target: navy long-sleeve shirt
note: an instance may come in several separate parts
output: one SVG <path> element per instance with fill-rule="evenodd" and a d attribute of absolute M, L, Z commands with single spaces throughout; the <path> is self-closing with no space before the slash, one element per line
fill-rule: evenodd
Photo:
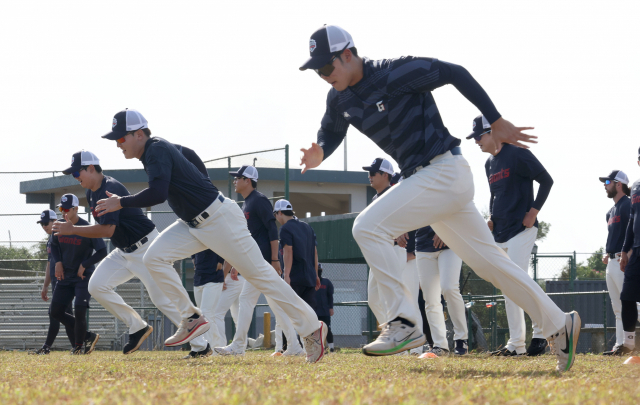
<path fill-rule="evenodd" d="M 614 254 L 621 252 L 623 246 L 630 215 L 631 207 L 631 199 L 625 195 L 619 199 L 617 203 L 607 212 L 606 217 L 608 229 L 608 235 L 605 252 Z"/>
<path fill-rule="evenodd" d="M 631 249 L 640 246 L 640 179 L 631 186 L 631 204 L 629 221 L 627 227 L 625 239 L 623 246 L 622 251 L 627 252 Z"/>
<path fill-rule="evenodd" d="M 194 264 L 195 273 L 194 274 L 194 287 L 202 286 L 208 283 L 220 283 L 224 282 L 224 275 L 222 269 L 218 270 L 217 265 L 224 263 L 224 259 L 211 250 L 208 249 L 191 256 Z"/>
<path fill-rule="evenodd" d="M 317 316 L 330 316 L 329 310 L 333 308 L 333 303 L 334 287 L 331 281 L 325 278 L 321 278 L 321 285 L 319 289 L 315 292 L 316 304 L 315 309 Z"/>
<path fill-rule="evenodd" d="M 271 241 L 279 241 L 278 232 L 275 219 L 273 212 L 273 206 L 266 196 L 254 189 L 244 200 L 242 209 L 246 218 L 249 231 L 254 239 L 257 243 L 265 260 L 271 263 L 272 259 L 276 259 L 276 257 L 272 257 L 271 246 Z"/>
<path fill-rule="evenodd" d="M 372 140 L 398 163 L 402 175 L 408 178 L 418 166 L 426 166 L 434 158 L 460 145 L 460 139 L 453 137 L 444 125 L 434 98 L 431 92 L 441 86 L 451 84 L 481 111 L 491 124 L 501 117 L 487 94 L 466 69 L 460 66 L 430 58 L 407 56 L 395 59 L 371 60 L 363 57 L 363 78 L 357 83 L 342 91 L 331 89 L 328 94 L 325 113 L 317 136 L 318 144 L 323 148 L 325 160 L 333 153 L 344 139 L 349 125 L 353 126 Z"/>

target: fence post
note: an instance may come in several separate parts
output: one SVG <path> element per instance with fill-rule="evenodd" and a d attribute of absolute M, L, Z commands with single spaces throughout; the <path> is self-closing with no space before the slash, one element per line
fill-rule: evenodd
<path fill-rule="evenodd" d="M 284 188 L 285 198 L 288 202 L 289 200 L 289 146 L 287 143 L 285 146 L 285 183 Z"/>
<path fill-rule="evenodd" d="M 468 349 L 470 353 L 472 347 L 473 341 L 472 317 L 471 308 L 472 297 L 470 293 L 468 293 L 468 305 L 467 312 L 468 318 L 467 316 L 468 338 Z"/>
<path fill-rule="evenodd" d="M 232 184 L 231 177 L 232 177 L 229 173 L 228 178 L 228 197 L 233 200 L 235 200 L 236 199 L 231 197 L 232 191 Z M 229 157 L 227 158 L 228 162 L 228 171 L 231 172 L 231 157 Z"/>
<path fill-rule="evenodd" d="M 271 346 L 271 329 L 270 331 L 271 323 L 271 316 L 270 312 L 264 312 L 263 323 L 263 337 L 264 335 L 263 343 L 263 347 L 266 348 L 270 348 Z"/>
<path fill-rule="evenodd" d="M 534 252 L 533 255 L 533 278 L 536 283 L 537 283 L 537 252 Z"/>
<path fill-rule="evenodd" d="M 575 285 L 574 281 L 577 276 L 577 269 L 576 252 L 574 251 L 573 253 L 571 270 L 570 281 L 570 290 L 571 292 L 575 292 Z M 573 310 L 575 309 L 575 298 L 573 294 L 572 294 L 570 299 L 571 307 L 570 309 Z"/>

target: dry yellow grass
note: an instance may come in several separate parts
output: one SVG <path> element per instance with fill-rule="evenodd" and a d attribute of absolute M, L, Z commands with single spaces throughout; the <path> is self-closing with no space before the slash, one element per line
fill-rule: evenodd
<path fill-rule="evenodd" d="M 552 371 L 556 360 L 553 356 L 513 359 L 473 355 L 462 358 L 445 358 L 433 360 L 419 360 L 411 356 L 396 356 L 377 358 L 363 356 L 357 351 L 344 351 L 326 357 L 316 365 L 306 365 L 303 358 L 272 359 L 267 352 L 250 352 L 244 357 L 213 357 L 195 360 L 181 360 L 182 352 L 140 352 L 127 356 L 114 352 L 95 352 L 88 356 L 70 356 L 66 353 L 57 352 L 47 356 L 29 356 L 23 352 L 0 352 L 0 404 L 201 404 L 367 404 L 408 403 L 463 404 L 468 403 L 491 404 L 640 404 L 640 366 L 624 366 L 622 358 L 607 358 L 595 355 L 579 355 L 570 373 L 559 375 Z"/>

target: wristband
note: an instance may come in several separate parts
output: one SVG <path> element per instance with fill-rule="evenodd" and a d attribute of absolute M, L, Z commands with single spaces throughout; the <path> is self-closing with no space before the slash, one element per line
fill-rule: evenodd
<path fill-rule="evenodd" d="M 279 259 L 272 259 L 271 262 L 279 262 Z"/>

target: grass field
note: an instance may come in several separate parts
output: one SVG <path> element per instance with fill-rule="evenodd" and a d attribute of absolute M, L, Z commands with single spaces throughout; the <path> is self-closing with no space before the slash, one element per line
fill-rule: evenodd
<path fill-rule="evenodd" d="M 303 358 L 274 359 L 265 351 L 247 353 L 245 357 L 212 357 L 194 360 L 182 360 L 182 352 L 139 352 L 126 357 L 117 352 L 95 352 L 88 356 L 71 356 L 62 352 L 55 352 L 48 356 L 30 356 L 23 352 L 0 352 L 0 405 L 39 403 L 44 404 L 250 404 L 367 404 L 410 403 L 461 404 L 470 403 L 493 404 L 640 404 L 640 365 L 622 365 L 624 359 L 590 355 L 579 355 L 570 373 L 559 375 L 554 372 L 555 357 L 549 355 L 537 358 L 490 358 L 483 355 L 472 355 L 462 358 L 444 358 L 429 360 L 419 360 L 413 356 L 367 357 L 354 350 L 344 350 L 328 356 L 316 365 L 306 365 Z"/>

